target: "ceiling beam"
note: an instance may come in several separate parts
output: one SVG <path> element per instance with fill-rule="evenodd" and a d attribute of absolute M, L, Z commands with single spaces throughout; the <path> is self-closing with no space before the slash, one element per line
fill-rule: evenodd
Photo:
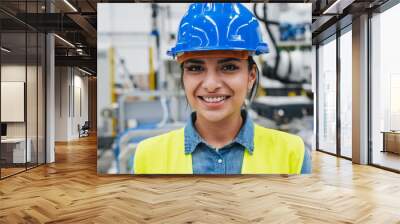
<path fill-rule="evenodd" d="M 85 56 L 55 56 L 55 65 L 58 66 L 66 66 L 87 67 L 94 71 L 96 71 L 97 65 L 97 60 L 95 57 Z"/>
<path fill-rule="evenodd" d="M 331 3 L 325 10 L 324 8 L 323 14 L 342 14 L 344 10 L 345 9 L 355 1 L 356 0 L 337 0 Z"/>
<path fill-rule="evenodd" d="M 96 46 L 97 42 L 97 32 L 96 28 L 91 25 L 87 20 L 86 18 L 79 14 L 68 14 L 67 16 L 83 29 L 83 31 L 90 37 L 85 39 L 90 45 L 91 46 Z"/>

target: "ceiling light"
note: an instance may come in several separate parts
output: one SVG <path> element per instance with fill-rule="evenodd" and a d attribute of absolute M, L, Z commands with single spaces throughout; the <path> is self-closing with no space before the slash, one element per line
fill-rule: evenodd
<path fill-rule="evenodd" d="M 78 67 L 78 71 L 79 70 L 84 73 L 90 76 L 93 75 L 87 71 L 82 69 Z"/>
<path fill-rule="evenodd" d="M 67 1 L 69 0 L 64 0 L 64 1 L 74 12 L 78 12 L 78 10 L 69 2 Z"/>
<path fill-rule="evenodd" d="M 56 34 L 54 34 L 55 36 L 56 37 L 68 45 L 74 48 L 75 48 L 75 45 L 74 45 L 65 39 L 60 36 Z"/>
<path fill-rule="evenodd" d="M 342 14 L 344 9 L 354 2 L 356 0 L 337 0 L 327 8 L 322 14 Z"/>
<path fill-rule="evenodd" d="M 12 51 L 6 48 L 2 47 L 1 46 L 1 51 L 3 51 L 7 53 L 10 53 Z"/>

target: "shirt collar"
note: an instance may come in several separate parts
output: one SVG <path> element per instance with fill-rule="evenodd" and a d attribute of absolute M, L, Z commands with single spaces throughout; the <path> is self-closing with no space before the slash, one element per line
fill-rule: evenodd
<path fill-rule="evenodd" d="M 247 149 L 250 154 L 252 154 L 254 149 L 254 125 L 246 110 L 242 110 L 241 114 L 243 119 L 244 119 L 244 123 L 241 128 L 239 132 L 235 138 L 232 142 L 233 143 L 235 142 L 240 144 L 246 149 Z M 189 119 L 186 124 L 184 130 L 184 134 L 185 154 L 190 154 L 197 148 L 198 144 L 202 143 L 206 144 L 205 140 L 202 139 L 195 128 L 194 123 L 196 119 L 196 113 L 192 112 Z"/>

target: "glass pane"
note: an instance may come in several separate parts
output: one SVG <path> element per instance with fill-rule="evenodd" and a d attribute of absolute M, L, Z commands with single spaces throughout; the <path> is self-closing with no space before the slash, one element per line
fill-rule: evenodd
<path fill-rule="evenodd" d="M 38 66 L 38 164 L 42 164 L 45 163 L 45 68 L 45 56 L 46 58 L 45 49 L 45 34 L 39 34 L 38 39 L 39 37 L 38 54 L 39 61 Z"/>
<path fill-rule="evenodd" d="M 38 60 L 38 35 L 36 31 L 28 29 L 27 34 L 27 93 L 26 97 L 27 109 L 27 138 L 28 150 L 30 147 L 30 159 L 27 164 L 28 168 L 32 167 L 37 166 L 37 160 L 38 155 L 37 150 L 37 134 L 38 130 L 37 119 L 37 97 L 37 82 L 38 66 L 37 68 Z M 37 23 L 37 16 L 33 16 L 32 19 L 30 15 L 39 11 L 37 1 L 27 2 L 27 7 L 26 11 L 31 21 L 30 22 L 34 24 Z"/>
<path fill-rule="evenodd" d="M 334 39 L 326 44 L 319 47 L 318 52 L 319 59 L 318 64 L 319 67 L 318 72 L 318 87 L 319 91 L 318 95 L 319 103 L 319 109 L 318 136 L 319 136 L 318 143 L 319 149 L 327 152 L 336 153 L 336 40 Z"/>
<path fill-rule="evenodd" d="M 352 158 L 352 34 L 351 30 L 340 37 L 340 69 L 341 67 L 340 76 L 340 109 L 341 131 L 341 155 L 347 157 Z"/>
<path fill-rule="evenodd" d="M 38 60 L 38 48 L 37 50 L 38 42 L 38 37 L 36 32 L 28 32 L 27 34 L 28 42 L 27 40 L 28 45 L 27 66 L 27 93 L 26 97 L 27 109 L 27 136 L 28 150 L 30 147 L 31 154 L 27 154 L 31 157 L 28 160 L 28 168 L 32 167 L 37 165 L 37 131 L 38 133 L 37 126 L 38 128 L 37 121 L 37 96 L 37 76 L 38 70 L 37 66 Z"/>
<path fill-rule="evenodd" d="M 1 50 L 1 105 L 1 121 L 4 129 L 1 142 L 2 177 L 8 176 L 21 171 L 25 170 L 26 160 L 30 158 L 29 153 L 31 152 L 26 150 L 26 134 L 25 111 L 26 70 L 26 36 L 25 32 L 6 33 L 1 33 L 1 43 L 2 47 L 7 49 L 7 51 Z"/>
<path fill-rule="evenodd" d="M 376 15 L 372 18 L 372 53 L 372 75 L 371 86 L 372 98 L 371 102 L 372 108 L 372 124 L 371 128 L 372 138 L 372 163 L 393 169 L 400 170 L 400 106 L 399 102 L 400 88 L 400 64 L 398 61 L 398 53 L 400 50 L 400 46 L 398 42 L 400 34 L 397 30 L 393 29 L 400 20 L 400 5 L 397 5 L 392 8 L 380 14 Z"/>

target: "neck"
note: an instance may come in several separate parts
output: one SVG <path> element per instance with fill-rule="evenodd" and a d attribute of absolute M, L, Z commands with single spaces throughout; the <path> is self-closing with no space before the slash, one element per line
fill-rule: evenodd
<path fill-rule="evenodd" d="M 199 134 L 207 143 L 216 148 L 220 148 L 231 142 L 236 136 L 240 129 L 242 125 L 243 121 L 240 111 L 232 115 L 220 121 L 216 122 L 211 122 L 206 119 L 198 114 L 196 119 L 195 124 L 196 129 Z"/>

